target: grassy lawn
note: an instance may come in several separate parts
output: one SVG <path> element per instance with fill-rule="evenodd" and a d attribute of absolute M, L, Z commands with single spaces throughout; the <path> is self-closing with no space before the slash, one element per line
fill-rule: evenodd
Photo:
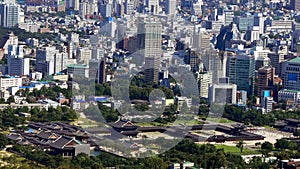
<path fill-rule="evenodd" d="M 82 127 L 83 128 L 85 128 L 96 127 L 100 125 L 100 123 L 87 118 L 83 113 L 78 113 L 78 117 L 80 117 L 75 121 L 70 123 L 73 125 L 78 125 Z"/>
<path fill-rule="evenodd" d="M 264 129 L 271 129 L 278 130 L 278 129 L 271 127 L 273 126 L 266 125 L 262 127 L 266 128 Z"/>
<path fill-rule="evenodd" d="M 80 118 L 76 121 L 71 123 L 72 124 L 81 126 L 83 128 L 95 127 L 99 125 L 99 123 L 95 121 L 88 119 L 84 118 Z"/>
<path fill-rule="evenodd" d="M 226 153 L 229 153 L 243 155 L 259 154 L 260 154 L 260 152 L 246 148 L 244 148 L 242 153 L 241 153 L 239 148 L 234 146 L 230 146 L 224 145 L 215 144 L 215 147 L 218 149 L 224 149 L 225 154 Z"/>
<path fill-rule="evenodd" d="M 234 121 L 228 119 L 223 117 L 219 119 L 220 118 L 218 118 L 209 117 L 205 120 L 217 123 L 234 123 Z"/>

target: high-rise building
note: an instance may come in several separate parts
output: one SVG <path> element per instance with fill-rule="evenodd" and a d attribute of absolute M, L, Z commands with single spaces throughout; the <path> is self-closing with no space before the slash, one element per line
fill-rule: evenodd
<path fill-rule="evenodd" d="M 247 91 L 248 95 L 250 95 L 254 94 L 254 90 L 255 72 L 255 60 L 253 56 L 248 55 L 244 54 L 239 54 L 241 55 L 233 56 L 229 57 L 227 61 L 227 69 L 228 69 L 227 73 L 227 77 L 229 77 L 229 82 L 237 85 L 237 90 L 243 90 Z"/>
<path fill-rule="evenodd" d="M 117 28 L 117 24 L 112 17 L 110 17 L 108 23 L 107 23 L 102 27 L 102 31 L 106 33 L 106 36 L 115 37 L 116 35 Z"/>
<path fill-rule="evenodd" d="M 159 0 L 144 0 L 146 1 L 146 5 L 150 13 L 151 12 L 153 14 L 158 14 L 159 10 Z"/>
<path fill-rule="evenodd" d="M 290 5 L 293 10 L 300 11 L 300 4 L 298 0 L 290 0 Z"/>
<path fill-rule="evenodd" d="M 166 14 L 171 15 L 176 13 L 176 7 L 177 3 L 176 0 L 166 0 L 165 3 L 165 10 Z"/>
<path fill-rule="evenodd" d="M 293 59 L 285 63 L 285 64 L 283 67 L 283 88 L 289 90 L 293 90 L 300 91 L 300 57 Z"/>
<path fill-rule="evenodd" d="M 239 23 L 238 24 L 239 29 L 241 32 L 245 32 L 250 29 L 253 25 L 254 20 L 253 16 L 248 16 L 244 17 L 239 17 L 238 20 Z"/>
<path fill-rule="evenodd" d="M 98 78 L 97 82 L 101 84 L 104 84 L 106 81 L 106 74 L 105 70 L 106 68 L 106 64 L 105 59 L 102 59 L 99 64 L 98 72 L 97 75 L 98 73 Z"/>
<path fill-rule="evenodd" d="M 80 1 L 78 0 L 66 0 L 65 4 L 66 2 L 65 6 L 66 4 L 66 9 L 74 9 L 76 11 L 80 10 L 79 9 L 79 7 Z"/>
<path fill-rule="evenodd" d="M 8 49 L 8 56 L 7 60 L 8 68 L 8 74 L 11 75 L 18 75 L 16 76 L 25 75 L 29 75 L 30 73 L 30 59 L 28 58 L 24 58 L 23 55 L 23 46 L 15 45 L 10 45 Z"/>
<path fill-rule="evenodd" d="M 160 62 L 160 58 L 158 57 L 152 56 L 154 57 L 145 57 L 145 81 L 148 82 L 153 82 L 157 83 L 159 79 L 158 80 L 159 74 Z"/>
<path fill-rule="evenodd" d="M 227 25 L 231 24 L 233 21 L 234 15 L 234 11 L 230 10 L 224 10 L 224 24 Z"/>
<path fill-rule="evenodd" d="M 183 9 L 183 10 L 191 12 L 193 7 L 193 2 L 195 1 L 191 0 L 181 0 L 181 4 L 180 5 L 181 9 Z"/>
<path fill-rule="evenodd" d="M 108 3 L 104 3 L 106 4 L 101 4 L 99 7 L 99 11 L 101 15 L 101 16 L 106 17 L 107 17 L 107 18 L 112 16 L 112 12 L 113 8 L 112 4 Z"/>
<path fill-rule="evenodd" d="M 218 84 L 217 83 L 219 82 L 219 78 L 225 77 L 226 75 L 226 57 L 224 57 L 224 59 L 219 55 L 219 51 L 215 49 L 208 49 L 203 52 L 201 52 L 201 59 L 204 65 L 205 70 L 208 71 L 212 72 L 212 83 Z"/>
<path fill-rule="evenodd" d="M 13 27 L 17 26 L 19 22 L 20 6 L 18 4 L 10 3 L 0 3 L 0 25 L 4 27 Z"/>
<path fill-rule="evenodd" d="M 4 49 L 4 54 L 8 54 L 8 46 L 11 45 L 18 45 L 18 36 L 15 36 L 13 32 L 9 32 L 8 34 L 1 39 L 0 44 L 0 48 Z M 3 57 L 2 55 L 1 58 Z"/>
<path fill-rule="evenodd" d="M 281 68 L 280 64 L 284 61 L 284 54 L 280 53 L 268 53 L 268 58 L 269 56 L 271 64 L 275 69 L 275 74 L 277 75 L 281 75 Z"/>
<path fill-rule="evenodd" d="M 88 64 L 89 60 L 93 59 L 92 58 L 92 50 L 86 47 L 84 48 L 78 48 L 77 53 L 77 61 L 80 63 Z"/>
<path fill-rule="evenodd" d="M 210 44 L 210 34 L 204 29 L 203 28 L 198 30 L 195 28 L 194 27 L 193 42 L 193 48 L 198 49 L 196 50 L 205 49 L 209 48 Z"/>
<path fill-rule="evenodd" d="M 195 72 L 197 71 L 197 69 L 199 61 L 199 57 L 197 53 L 195 52 L 197 51 L 191 51 L 193 50 L 189 49 L 187 50 L 186 51 L 184 57 L 184 62 L 189 65 L 190 65 L 192 71 Z"/>
<path fill-rule="evenodd" d="M 124 4 L 124 9 L 125 7 L 124 12 L 125 14 L 130 15 L 134 12 L 135 4 L 134 5 L 134 0 L 126 0 Z"/>
<path fill-rule="evenodd" d="M 253 26 L 258 26 L 259 28 L 259 34 L 263 34 L 264 32 L 264 18 L 262 14 L 263 13 L 255 13 L 254 18 Z"/>
<path fill-rule="evenodd" d="M 193 3 L 192 14 L 197 16 L 201 16 L 202 14 L 202 7 L 203 3 L 202 0 L 197 1 L 199 2 Z"/>
<path fill-rule="evenodd" d="M 162 54 L 162 34 L 161 36 L 162 30 L 162 24 L 158 21 L 147 19 L 146 20 L 143 18 L 139 18 L 137 32 L 138 30 L 137 39 L 138 50 L 140 53 L 141 57 L 140 61 L 143 63 L 144 58 L 149 57 L 153 57 L 160 58 Z"/>
<path fill-rule="evenodd" d="M 83 18 L 87 17 L 86 16 L 89 12 L 88 2 L 81 2 L 79 5 L 79 15 Z"/>
<path fill-rule="evenodd" d="M 37 49 L 36 58 L 36 70 L 43 73 L 43 75 L 50 75 L 61 72 L 62 70 L 66 69 L 66 68 L 68 61 L 68 54 L 63 52 L 59 52 L 55 47 L 42 47 L 44 48 Z"/>
<path fill-rule="evenodd" d="M 212 85 L 212 72 L 202 72 L 198 74 L 198 78 L 199 92 L 200 97 L 207 98 L 208 98 L 209 86 L 211 83 Z"/>
<path fill-rule="evenodd" d="M 273 85 L 274 75 L 274 68 L 270 67 L 263 67 L 258 70 L 257 87 L 258 87 L 257 92 L 258 96 L 260 95 L 263 90 L 265 90 L 269 89 L 269 87 Z"/>
<path fill-rule="evenodd" d="M 79 15 L 83 18 L 84 18 L 90 15 L 98 14 L 99 10 L 98 9 L 98 5 L 96 1 L 90 0 L 84 0 L 80 2 L 79 7 Z"/>

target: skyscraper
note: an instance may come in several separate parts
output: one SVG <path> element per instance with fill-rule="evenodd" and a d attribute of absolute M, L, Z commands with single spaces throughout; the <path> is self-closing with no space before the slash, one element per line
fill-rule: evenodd
<path fill-rule="evenodd" d="M 219 55 L 219 51 L 215 49 L 208 49 L 203 52 L 202 53 L 201 59 L 204 65 L 204 68 L 208 71 L 212 72 L 212 83 L 218 84 L 217 83 L 219 82 L 219 78 L 222 78 L 226 76 L 226 58 L 225 56 L 223 60 Z"/>
<path fill-rule="evenodd" d="M 160 58 L 158 57 L 152 56 L 154 57 L 146 57 L 145 60 L 145 81 L 148 82 L 153 82 L 157 83 L 158 82 L 159 72 L 160 62 Z"/>
<path fill-rule="evenodd" d="M 139 18 L 137 31 L 138 31 L 137 37 L 137 41 L 138 49 L 140 55 L 138 59 L 139 60 L 137 64 L 140 65 L 144 62 L 144 58 L 149 57 L 153 57 L 160 58 L 162 54 L 162 34 L 161 36 L 162 28 L 162 24 L 158 21 L 156 21 L 152 19 L 147 18 L 146 20 L 143 18 Z"/>
<path fill-rule="evenodd" d="M 176 0 L 167 0 L 164 2 L 166 3 L 165 6 L 166 4 L 165 9 L 166 14 L 171 15 L 176 13 L 176 2 L 177 4 Z"/>
<path fill-rule="evenodd" d="M 17 26 L 17 25 L 19 22 L 19 18 L 20 8 L 18 4 L 10 3 L 0 3 L 0 25 L 4 27 L 12 27 Z"/>
<path fill-rule="evenodd" d="M 227 62 L 228 66 L 227 65 L 228 68 L 227 77 L 229 77 L 229 82 L 237 85 L 237 90 L 243 90 L 247 91 L 248 95 L 250 95 L 254 94 L 254 90 L 255 70 L 255 60 L 253 56 L 248 55 L 244 54 L 240 54 L 240 55 L 229 57 Z"/>

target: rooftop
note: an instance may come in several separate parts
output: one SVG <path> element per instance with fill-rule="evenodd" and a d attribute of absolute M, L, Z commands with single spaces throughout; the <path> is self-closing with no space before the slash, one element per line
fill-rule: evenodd
<path fill-rule="evenodd" d="M 66 67 L 70 68 L 68 67 L 73 68 L 88 68 L 88 66 L 83 64 L 71 64 Z"/>
<path fill-rule="evenodd" d="M 288 62 L 299 63 L 300 63 L 300 57 L 298 57 L 296 58 L 292 59 Z"/>
<path fill-rule="evenodd" d="M 296 90 L 292 90 L 284 89 L 279 91 L 287 92 L 298 93 L 300 92 L 300 91 Z"/>

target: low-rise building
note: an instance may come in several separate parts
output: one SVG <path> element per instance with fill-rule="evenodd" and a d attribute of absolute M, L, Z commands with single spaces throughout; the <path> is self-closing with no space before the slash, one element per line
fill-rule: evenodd
<path fill-rule="evenodd" d="M 22 86 L 22 79 L 21 77 L 13 76 L 3 76 L 1 77 L 0 78 L 0 89 L 5 90 L 9 88 L 9 87 L 16 86 Z"/>
<path fill-rule="evenodd" d="M 279 102 L 280 100 L 289 101 L 293 101 L 294 103 L 298 103 L 299 105 L 300 101 L 300 91 L 292 90 L 287 90 L 286 89 L 279 91 L 278 96 L 278 98 Z"/>
<path fill-rule="evenodd" d="M 236 100 L 237 86 L 236 84 L 211 84 L 209 88 L 209 104 L 211 105 L 215 103 L 220 104 L 236 104 Z"/>
<path fill-rule="evenodd" d="M 178 106 L 177 111 L 181 111 L 183 104 L 186 103 L 188 108 L 190 108 L 192 105 L 192 99 L 191 98 L 183 97 L 175 97 L 175 102 L 177 105 Z"/>

